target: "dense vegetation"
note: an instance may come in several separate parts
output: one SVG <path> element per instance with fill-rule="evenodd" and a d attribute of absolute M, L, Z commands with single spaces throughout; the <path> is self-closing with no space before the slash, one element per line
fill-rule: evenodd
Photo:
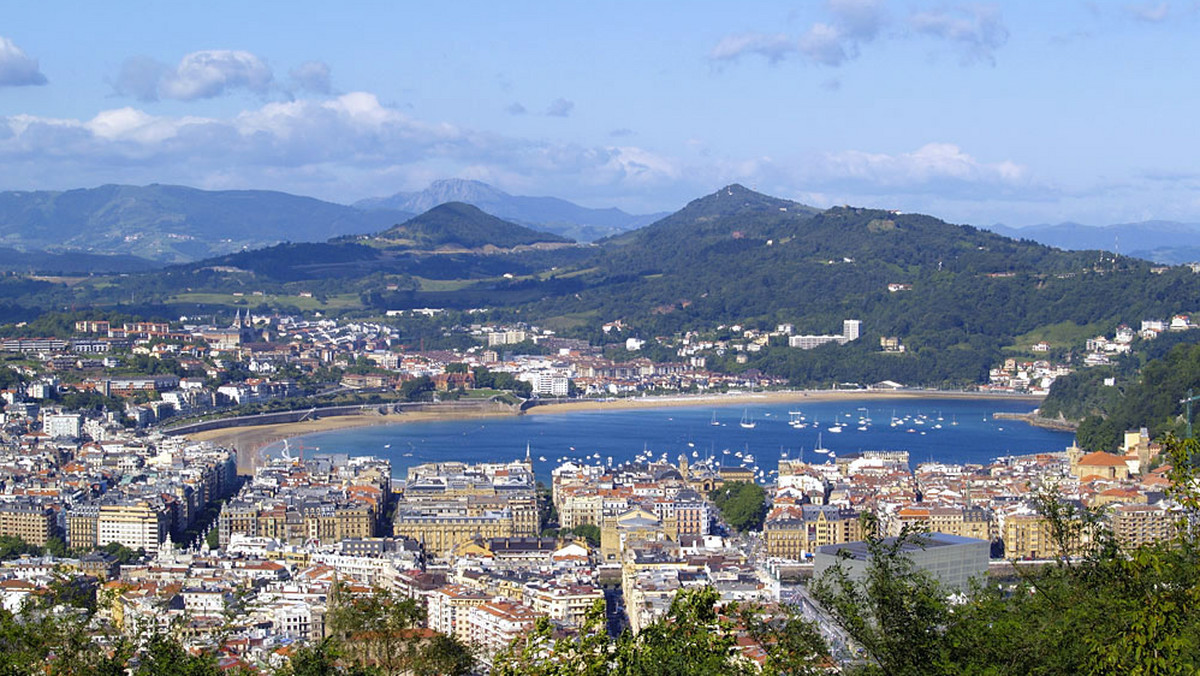
<path fill-rule="evenodd" d="M 731 482 L 712 492 L 711 498 L 718 509 L 724 521 L 737 531 L 742 532 L 761 529 L 767 510 L 765 490 L 756 483 L 744 482 Z"/>
<path fill-rule="evenodd" d="M 63 191 L 0 191 L 0 239 L 23 248 L 83 251 L 133 255 L 165 262 L 193 260 L 247 248 L 259 247 L 283 240 L 322 240 L 331 236 L 376 231 L 410 215 L 395 211 L 368 212 L 311 198 L 270 191 L 208 191 L 180 186 L 162 185 L 139 186 L 107 185 L 95 188 Z"/>
<path fill-rule="evenodd" d="M 751 605 L 717 608 L 718 594 L 711 587 L 679 591 L 666 616 L 634 635 L 627 631 L 614 638 L 606 631 L 603 601 L 596 603 L 577 634 L 556 639 L 551 622 L 540 619 L 533 631 L 496 657 L 493 673 L 502 676 L 586 676 L 617 675 L 696 676 L 816 674 L 825 654 L 820 637 L 812 625 L 784 611 Z M 740 652 L 734 630 L 740 626 L 769 650 L 761 670 Z"/>
<path fill-rule="evenodd" d="M 1053 495 L 1040 496 L 1039 503 L 1050 524 L 1052 543 L 1061 554 L 1054 564 L 1033 570 L 1019 570 L 1019 577 L 1008 583 L 974 587 L 959 603 L 952 602 L 931 577 L 913 569 L 910 560 L 896 554 L 896 544 L 872 538 L 873 563 L 864 581 L 853 581 L 840 569 L 817 583 L 814 592 L 840 627 L 862 647 L 866 660 L 853 673 L 890 674 L 1191 674 L 1200 669 L 1200 615 L 1190 611 L 1200 603 L 1200 556 L 1195 527 L 1187 513 L 1181 515 L 1176 537 L 1159 544 L 1128 549 L 1120 546 L 1100 513 L 1077 511 Z M 1171 496 L 1193 515 L 1200 504 L 1193 465 L 1200 451 L 1197 441 L 1171 438 L 1165 444 L 1172 470 Z"/>
<path fill-rule="evenodd" d="M 1110 333 L 1118 324 L 1188 312 L 1200 296 L 1200 277 L 1181 267 L 1154 274 L 1147 262 L 1096 252 L 1065 252 L 920 215 L 841 207 L 822 212 L 730 185 L 645 228 L 590 246 L 518 253 L 424 253 L 404 246 L 478 248 L 551 237 L 501 222 L 464 205 L 445 205 L 393 232 L 397 240 L 357 238 L 323 244 L 286 244 L 143 275 L 85 280 L 70 285 L 26 278 L 0 278 L 0 321 L 27 321 L 45 313 L 80 307 L 171 317 L 246 308 L 368 316 L 391 310 L 431 307 L 463 312 L 485 308 L 466 323 L 524 321 L 595 342 L 678 336 L 687 331 L 716 335 L 732 326 L 767 330 L 788 322 L 800 333 L 838 333 L 845 318 L 862 319 L 863 337 L 851 344 L 801 352 L 778 342 L 738 363 L 731 354 L 712 358 L 712 365 L 727 371 L 754 369 L 788 378 L 794 386 L 894 380 L 907 384 L 968 385 L 986 380 L 987 368 L 1031 345 L 1030 336 L 1053 331 L 1072 338 L 1055 343 L 1055 353 L 1066 356 L 1082 331 Z M 879 338 L 898 337 L 907 349 L 903 354 L 880 352 Z M 627 331 L 605 336 L 600 325 L 620 318 Z M 678 359 L 671 348 L 646 351 L 657 359 Z M 888 284 L 911 285 L 906 290 L 889 292 Z"/>
<path fill-rule="evenodd" d="M 336 667 L 347 668 L 350 672 L 383 676 L 406 674 L 442 674 L 448 676 L 468 673 L 476 663 L 471 649 L 456 638 L 420 628 L 425 619 L 425 607 L 417 601 L 378 588 L 369 595 L 343 596 L 336 588 L 331 592 L 330 609 L 327 619 L 330 629 L 330 639 L 303 650 L 292 660 L 295 676 L 323 673 L 337 673 Z"/>
<path fill-rule="evenodd" d="M 436 206 L 424 213 L 379 234 L 377 239 L 395 246 L 418 249 L 457 248 L 476 249 L 488 245 L 503 249 L 538 243 L 569 243 L 569 239 L 553 234 L 535 230 L 509 222 L 486 213 L 474 206 L 460 202 L 450 202 Z"/>
<path fill-rule="evenodd" d="M 1055 384 L 1053 405 L 1061 407 L 1058 401 L 1082 402 L 1088 407 L 1071 411 L 1085 414 L 1077 433 L 1080 446 L 1092 450 L 1116 450 L 1125 430 L 1147 427 L 1153 437 L 1157 438 L 1169 432 L 1182 435 L 1186 429 L 1185 407 L 1181 402 L 1194 390 L 1200 393 L 1200 344 L 1175 346 L 1165 357 L 1148 361 L 1131 381 L 1123 382 L 1121 387 L 1103 385 L 1103 373 L 1094 375 L 1087 372 L 1074 376 L 1061 387 Z M 1194 417 L 1200 417 L 1200 402 L 1193 403 Z"/>

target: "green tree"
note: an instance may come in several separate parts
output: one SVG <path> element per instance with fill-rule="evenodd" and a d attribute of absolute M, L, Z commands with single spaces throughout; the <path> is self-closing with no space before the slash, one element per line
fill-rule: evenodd
<path fill-rule="evenodd" d="M 599 546 L 601 537 L 601 531 L 599 527 L 593 524 L 581 524 L 562 532 L 573 534 L 586 540 L 590 547 L 595 547 Z"/>
<path fill-rule="evenodd" d="M 714 491 L 711 497 L 726 522 L 739 532 L 761 529 L 767 510 L 765 490 L 756 484 L 747 482 L 731 482 Z"/>
<path fill-rule="evenodd" d="M 336 588 L 331 593 L 330 609 L 326 620 L 339 650 L 347 661 L 359 667 L 374 669 L 385 675 L 414 674 L 420 676 L 436 674 L 466 674 L 474 666 L 474 659 L 469 647 L 454 638 L 421 629 L 424 618 L 424 608 L 415 601 L 381 589 L 376 589 L 370 594 L 347 596 Z"/>
<path fill-rule="evenodd" d="M 739 607 L 718 608 L 719 595 L 712 587 L 681 590 L 676 596 L 666 616 L 644 628 L 636 636 L 627 630 L 614 640 L 606 631 L 604 601 L 597 601 L 590 610 L 583 625 L 575 635 L 554 640 L 553 624 L 543 618 L 528 635 L 518 639 L 495 658 L 493 672 L 502 676 L 591 676 L 622 675 L 717 676 L 751 674 L 800 674 L 817 673 L 816 668 L 826 653 L 823 642 L 814 628 L 804 620 L 788 613 L 767 615 L 758 607 Z M 745 629 L 770 654 L 766 668 L 762 670 L 741 655 L 737 641 L 738 629 Z M 737 617 L 758 618 L 752 626 L 739 625 L 732 620 Z"/>
<path fill-rule="evenodd" d="M 955 602 L 926 575 L 913 570 L 910 560 L 901 554 L 896 540 L 868 539 L 871 561 L 863 580 L 854 580 L 838 566 L 814 583 L 814 595 L 868 659 L 849 671 L 870 674 L 1190 674 L 1200 672 L 1200 615 L 1191 611 L 1200 604 L 1200 561 L 1194 517 L 1200 507 L 1196 462 L 1200 455 L 1200 442 L 1168 436 L 1163 443 L 1171 468 L 1170 497 L 1183 508 L 1172 540 L 1139 547 L 1122 547 L 1102 514 L 1069 509 L 1052 491 L 1038 497 L 1039 508 L 1048 523 L 1058 556 L 1052 564 L 1032 570 L 1018 568 L 1018 577 L 1004 586 L 979 584 Z"/>

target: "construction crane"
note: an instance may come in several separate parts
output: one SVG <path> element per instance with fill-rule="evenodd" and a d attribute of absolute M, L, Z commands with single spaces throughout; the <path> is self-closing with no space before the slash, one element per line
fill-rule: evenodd
<path fill-rule="evenodd" d="M 1193 402 L 1200 401 L 1200 396 L 1194 396 L 1194 390 L 1190 388 L 1187 393 L 1187 398 L 1179 400 L 1179 403 L 1184 404 L 1186 408 L 1187 434 L 1187 438 L 1193 438 L 1192 417 L 1192 406 Z"/>

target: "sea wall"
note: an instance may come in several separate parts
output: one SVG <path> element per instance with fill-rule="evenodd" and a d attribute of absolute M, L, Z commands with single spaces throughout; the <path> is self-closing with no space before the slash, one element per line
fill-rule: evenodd
<path fill-rule="evenodd" d="M 1021 421 L 1034 426 L 1059 431 L 1065 431 L 1074 432 L 1079 427 L 1077 422 L 1059 418 L 1047 418 L 1040 416 L 1036 410 L 1028 413 L 1021 413 L 1001 412 L 993 413 L 992 417 L 996 419 L 1016 420 Z"/>
<path fill-rule="evenodd" d="M 500 402 L 489 400 L 398 403 L 336 406 L 276 412 L 216 419 L 163 428 L 162 432 L 167 435 L 185 435 L 212 430 L 298 422 L 320 418 L 365 415 L 386 415 L 425 412 L 435 412 L 449 415 L 465 414 L 517 412 L 516 407 Z"/>

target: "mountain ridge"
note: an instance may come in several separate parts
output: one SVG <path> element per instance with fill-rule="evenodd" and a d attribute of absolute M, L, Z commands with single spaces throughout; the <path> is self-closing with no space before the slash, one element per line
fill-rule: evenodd
<path fill-rule="evenodd" d="M 490 214 L 518 224 L 554 233 L 579 241 L 592 241 L 646 225 L 666 214 L 634 215 L 616 208 L 592 209 L 555 197 L 540 197 L 512 195 L 481 181 L 465 179 L 439 179 L 423 190 L 412 192 L 399 192 L 387 197 L 369 198 L 355 202 L 353 206 L 365 210 L 390 209 L 421 213 L 446 202 L 461 202 L 473 205 Z"/>
<path fill-rule="evenodd" d="M 276 191 L 243 190 L 209 191 L 184 186 L 155 184 L 143 186 L 108 184 L 93 188 L 83 188 L 61 191 L 0 191 L 0 245 L 30 250 L 134 255 L 166 263 L 183 262 L 291 240 L 324 240 L 341 235 L 373 232 L 411 217 L 409 213 L 390 211 L 366 212 L 346 206 Z"/>
<path fill-rule="evenodd" d="M 411 249 L 459 249 L 471 250 L 484 248 L 505 249 L 542 244 L 572 244 L 572 240 L 556 234 L 536 230 L 504 220 L 467 203 L 453 201 L 440 204 L 402 223 L 396 225 L 374 236 L 374 240 L 382 243 L 394 242 L 393 246 Z"/>
<path fill-rule="evenodd" d="M 1011 227 L 1000 224 L 986 226 L 986 229 L 1017 239 L 1027 239 L 1066 250 L 1099 250 L 1124 253 L 1165 264 L 1180 264 L 1200 259 L 1200 224 L 1161 220 L 1092 226 L 1069 221 L 1055 224 L 1040 224 L 1021 227 Z"/>

